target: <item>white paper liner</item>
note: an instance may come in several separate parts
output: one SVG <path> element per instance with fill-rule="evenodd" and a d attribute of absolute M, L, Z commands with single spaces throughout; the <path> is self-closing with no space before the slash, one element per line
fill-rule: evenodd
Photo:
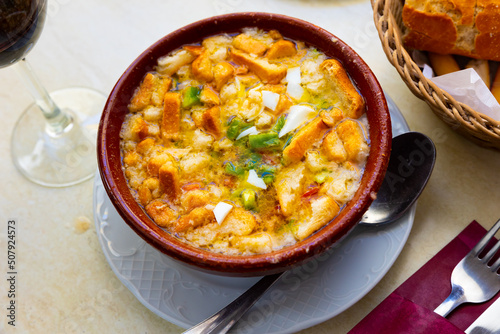
<path fill-rule="evenodd" d="M 500 121 L 500 105 L 484 82 L 474 69 L 470 68 L 465 69 L 444 75 L 438 76 L 434 76 L 434 72 L 427 62 L 425 55 L 420 52 L 414 51 L 413 58 L 419 67 L 421 67 L 423 75 L 436 84 L 437 86 L 445 91 L 458 101 L 467 105 L 476 111 L 485 115 L 497 121 Z"/>
<path fill-rule="evenodd" d="M 454 97 L 458 101 L 467 105 L 476 111 L 490 117 L 500 122 L 500 106 L 490 90 L 474 69 L 469 68 L 455 72 L 431 78 L 429 79 L 432 81 L 440 88 L 444 90 Z"/>

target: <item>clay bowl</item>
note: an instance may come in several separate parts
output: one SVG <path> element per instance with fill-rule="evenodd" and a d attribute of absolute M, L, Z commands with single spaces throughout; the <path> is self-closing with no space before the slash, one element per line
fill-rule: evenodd
<path fill-rule="evenodd" d="M 134 61 L 117 82 L 106 103 L 100 123 L 97 144 L 99 170 L 106 191 L 117 210 L 126 223 L 144 240 L 168 256 L 198 269 L 212 273 L 229 276 L 257 276 L 285 271 L 312 259 L 321 254 L 344 237 L 354 228 L 370 205 L 383 180 L 388 162 L 392 137 L 390 117 L 382 89 L 374 75 L 367 65 L 349 46 L 327 31 L 310 23 L 286 16 L 266 13 L 236 13 L 205 19 L 191 24 L 169 34 L 151 46 Z M 265 30 L 276 29 L 285 37 L 306 42 L 332 57 L 341 61 L 366 100 L 366 109 L 369 125 L 371 148 L 366 167 L 360 186 L 353 198 L 332 222 L 311 236 L 292 246 L 267 254 L 247 256 L 230 256 L 209 252 L 189 245 L 167 233 L 155 224 L 135 200 L 131 194 L 122 170 L 120 151 L 120 130 L 125 117 L 130 99 L 146 73 L 154 68 L 158 58 L 188 43 L 195 43 L 208 36 L 223 33 L 235 33 L 245 27 L 258 27 Z"/>

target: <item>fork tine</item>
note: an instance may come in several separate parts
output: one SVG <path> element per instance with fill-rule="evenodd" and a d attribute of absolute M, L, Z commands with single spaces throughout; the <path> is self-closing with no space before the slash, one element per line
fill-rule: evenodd
<path fill-rule="evenodd" d="M 493 257 L 500 248 L 500 239 L 489 251 L 481 260 L 481 262 L 487 264 Z"/>
<path fill-rule="evenodd" d="M 499 257 L 491 267 L 492 271 L 493 272 L 497 272 L 500 268 L 500 259 Z"/>
<path fill-rule="evenodd" d="M 489 241 L 497 232 L 500 228 L 500 218 L 495 224 L 480 241 L 471 251 L 471 253 L 473 253 L 477 256 L 485 247 Z"/>

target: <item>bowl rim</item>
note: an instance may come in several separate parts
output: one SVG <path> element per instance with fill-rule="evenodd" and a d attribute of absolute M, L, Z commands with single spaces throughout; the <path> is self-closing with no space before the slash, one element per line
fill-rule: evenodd
<path fill-rule="evenodd" d="M 215 16 L 199 20 L 174 31 L 158 40 L 135 59 L 119 79 L 111 92 L 105 105 L 99 125 L 97 144 L 98 168 L 105 190 L 114 206 L 125 221 L 140 237 L 157 249 L 174 259 L 211 273 L 233 276 L 254 276 L 282 272 L 313 258 L 328 249 L 345 236 L 355 227 L 375 197 L 384 177 L 390 154 L 392 134 L 390 117 L 385 97 L 378 81 L 368 66 L 354 50 L 330 32 L 306 21 L 280 14 L 253 12 L 242 12 Z M 372 172 L 363 174 L 359 187 L 352 199 L 334 220 L 307 238 L 292 245 L 269 253 L 254 255 L 225 255 L 197 248 L 163 231 L 145 212 L 133 197 L 127 185 L 122 168 L 118 134 L 121 128 L 122 122 L 113 122 L 114 119 L 124 119 L 123 108 L 130 102 L 131 93 L 139 85 L 138 78 L 142 79 L 147 72 L 152 70 L 158 58 L 183 45 L 194 42 L 193 31 L 198 42 L 202 39 L 218 33 L 241 31 L 244 27 L 256 27 L 266 30 L 293 31 L 293 38 L 290 33 L 282 35 L 297 40 L 301 40 L 311 46 L 330 45 L 328 49 L 320 48 L 327 56 L 339 59 L 346 69 L 360 90 L 367 89 L 367 94 L 362 94 L 366 102 L 366 112 L 369 122 L 370 141 L 378 144 L 370 146 L 370 153 L 366 165 Z M 227 30 L 224 26 L 232 27 Z M 115 110 L 122 110 L 121 114 Z"/>

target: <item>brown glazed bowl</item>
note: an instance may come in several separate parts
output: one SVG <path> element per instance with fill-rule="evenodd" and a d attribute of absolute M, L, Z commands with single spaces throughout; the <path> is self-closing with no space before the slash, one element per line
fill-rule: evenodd
<path fill-rule="evenodd" d="M 106 103 L 100 123 L 97 144 L 99 171 L 106 191 L 119 214 L 132 229 L 149 244 L 170 257 L 191 266 L 211 273 L 229 276 L 258 276 L 285 271 L 312 259 L 321 254 L 348 234 L 357 224 L 374 199 L 383 180 L 389 159 L 392 139 L 390 116 L 383 92 L 376 78 L 368 66 L 350 47 L 326 30 L 307 22 L 286 16 L 266 13 L 235 13 L 205 19 L 191 24 L 169 34 L 151 46 L 134 61 L 117 82 Z M 340 60 L 366 100 L 366 113 L 368 118 L 371 147 L 365 171 L 358 189 L 353 198 L 333 221 L 306 239 L 292 246 L 266 254 L 246 256 L 230 256 L 211 252 L 194 247 L 174 237 L 155 224 L 133 197 L 128 187 L 122 168 L 122 160 L 120 154 L 120 130 L 128 110 L 127 106 L 134 92 L 147 72 L 153 70 L 159 57 L 163 56 L 187 43 L 196 43 L 209 36 L 224 33 L 235 33 L 245 27 L 256 27 L 266 30 L 276 29 L 285 37 L 306 42 L 322 51 L 328 56 Z"/>

